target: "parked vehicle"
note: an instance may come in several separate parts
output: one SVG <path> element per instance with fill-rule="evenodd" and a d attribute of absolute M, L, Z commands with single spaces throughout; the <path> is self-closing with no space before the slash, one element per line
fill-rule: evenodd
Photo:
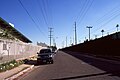
<path fill-rule="evenodd" d="M 51 49 L 52 53 L 55 53 L 56 55 L 57 51 L 57 47 L 55 46 L 50 46 L 52 47 L 48 47 Z"/>
<path fill-rule="evenodd" d="M 52 49 L 42 49 L 42 51 L 41 49 L 39 53 L 36 54 L 38 54 L 37 63 L 49 63 L 53 64 L 53 54 L 51 50 Z"/>

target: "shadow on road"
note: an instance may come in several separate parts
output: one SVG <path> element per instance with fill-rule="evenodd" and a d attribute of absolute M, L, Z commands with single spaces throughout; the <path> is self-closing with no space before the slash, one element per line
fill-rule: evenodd
<path fill-rule="evenodd" d="M 81 78 L 82 77 L 94 76 L 99 75 L 108 74 L 112 74 L 108 76 L 116 76 L 120 77 L 120 64 L 117 64 L 106 61 L 100 60 L 95 58 L 87 57 L 83 56 L 83 54 L 81 55 L 80 53 L 66 52 L 64 52 L 71 55 L 89 64 L 104 71 L 107 73 L 104 73 L 96 74 L 81 76 L 77 76 Z M 73 78 L 77 78 L 75 77 L 70 77 Z M 60 80 L 62 80 L 61 78 Z M 58 78 L 58 80 L 59 80 L 59 79 Z"/>
<path fill-rule="evenodd" d="M 84 75 L 80 76 L 68 77 L 56 79 L 50 79 L 53 80 L 64 80 L 75 79 L 82 78 L 91 77 L 103 75 L 108 74 L 110 73 L 105 72 L 103 73 L 96 74 Z"/>
<path fill-rule="evenodd" d="M 24 62 L 25 62 L 25 64 L 37 66 L 44 65 L 49 65 L 46 63 L 42 64 L 44 63 L 40 64 L 42 63 L 37 63 L 37 60 L 30 60 L 26 59 Z"/>

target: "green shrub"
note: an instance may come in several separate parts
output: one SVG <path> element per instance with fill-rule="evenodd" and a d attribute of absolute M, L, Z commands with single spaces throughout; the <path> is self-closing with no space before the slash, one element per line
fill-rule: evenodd
<path fill-rule="evenodd" d="M 24 64 L 24 62 L 25 61 L 21 60 L 19 62 L 20 66 L 22 64 Z"/>
<path fill-rule="evenodd" d="M 20 60 L 21 61 L 12 60 L 12 61 L 1 64 L 0 65 L 0 72 L 1 72 L 12 69 L 19 66 L 20 65 L 24 63 L 24 61 Z"/>
<path fill-rule="evenodd" d="M 19 66 L 19 64 L 20 63 L 16 62 L 14 64 L 15 67 Z"/>
<path fill-rule="evenodd" d="M 5 71 L 4 67 L 2 66 L 4 65 L 0 65 L 0 72 L 1 72 Z"/>

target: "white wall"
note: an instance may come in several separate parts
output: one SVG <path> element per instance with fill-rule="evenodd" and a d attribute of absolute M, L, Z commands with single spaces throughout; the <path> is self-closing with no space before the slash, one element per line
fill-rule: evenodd
<path fill-rule="evenodd" d="M 41 48 L 42 50 L 43 47 L 35 45 L 29 43 L 25 43 L 16 41 L 6 40 L 0 39 L 0 63 L 1 63 L 15 59 L 20 59 L 27 58 L 38 54 L 36 53 L 39 52 Z M 4 46 L 4 50 L 3 48 Z"/>

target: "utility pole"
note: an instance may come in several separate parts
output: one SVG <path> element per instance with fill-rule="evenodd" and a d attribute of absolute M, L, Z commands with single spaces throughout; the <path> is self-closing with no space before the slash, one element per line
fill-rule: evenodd
<path fill-rule="evenodd" d="M 49 28 L 50 36 L 49 34 L 50 42 L 50 48 L 51 46 L 51 40 L 53 35 L 52 34 L 53 31 L 51 30 L 54 28 Z"/>
<path fill-rule="evenodd" d="M 73 42 L 72 44 L 73 46 L 75 41 L 74 40 L 74 34 L 73 36 Z"/>
<path fill-rule="evenodd" d="M 67 35 L 66 37 L 66 48 L 67 46 Z"/>
<path fill-rule="evenodd" d="M 53 46 L 56 46 L 55 39 L 54 37 L 53 40 Z"/>
<path fill-rule="evenodd" d="M 75 23 L 75 46 L 77 43 L 77 37 L 76 26 L 76 21 Z"/>
<path fill-rule="evenodd" d="M 62 48 L 64 48 L 64 41 L 62 41 Z"/>
<path fill-rule="evenodd" d="M 95 35 L 95 39 L 97 39 L 97 35 Z"/>
<path fill-rule="evenodd" d="M 72 44 L 72 38 L 70 36 L 70 47 Z"/>
<path fill-rule="evenodd" d="M 89 42 L 90 40 L 90 29 L 93 27 L 91 26 L 90 26 L 85 27 L 89 29 Z"/>

